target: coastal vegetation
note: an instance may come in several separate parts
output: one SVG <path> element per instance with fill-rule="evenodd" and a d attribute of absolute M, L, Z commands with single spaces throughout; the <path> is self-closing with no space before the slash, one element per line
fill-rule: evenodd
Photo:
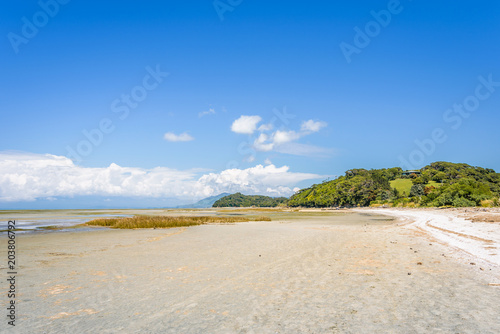
<path fill-rule="evenodd" d="M 370 203 L 380 198 L 385 200 L 398 196 L 395 189 L 391 188 L 390 181 L 397 179 L 402 173 L 401 168 L 393 168 L 389 169 L 370 170 L 360 169 L 356 169 L 348 170 L 345 175 L 333 180 L 314 185 L 308 188 L 301 190 L 289 199 L 288 205 L 292 207 L 300 206 L 305 207 L 328 207 L 339 206 L 343 207 L 362 206 L 369 206 Z"/>
<path fill-rule="evenodd" d="M 226 196 L 225 196 L 218 200 L 213 204 L 213 207 L 269 207 L 286 206 L 289 198 L 283 197 L 279 197 L 275 198 L 267 196 L 253 195 L 244 195 L 240 193 L 236 193 Z"/>
<path fill-rule="evenodd" d="M 334 206 L 366 206 L 370 205 L 407 206 L 421 206 L 438 207 L 449 206 L 456 207 L 479 206 L 497 206 L 500 193 L 500 174 L 491 169 L 476 167 L 461 163 L 436 162 L 416 171 L 404 172 L 401 168 L 379 169 L 370 170 L 360 169 L 349 170 L 342 176 L 332 181 L 325 182 L 302 190 L 291 197 L 288 202 L 289 206 L 317 207 Z"/>
<path fill-rule="evenodd" d="M 260 207 L 266 206 L 271 207 L 279 206 L 298 207 L 348 207 L 371 206 L 420 207 L 442 207 L 499 206 L 500 188 L 500 174 L 491 169 L 471 166 L 463 163 L 435 162 L 419 170 L 411 171 L 404 171 L 398 167 L 383 169 L 353 169 L 346 171 L 344 175 L 332 180 L 300 190 L 288 199 L 284 198 L 274 198 L 263 196 L 246 196 L 239 193 L 223 197 L 214 203 L 214 207 L 231 207 L 240 206 L 249 207 L 253 206 Z"/>

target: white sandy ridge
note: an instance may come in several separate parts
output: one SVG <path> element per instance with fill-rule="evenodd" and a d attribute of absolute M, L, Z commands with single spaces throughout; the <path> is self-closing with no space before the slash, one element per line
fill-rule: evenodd
<path fill-rule="evenodd" d="M 475 259 L 498 272 L 500 269 L 500 255 L 499 251 L 500 245 L 500 225 L 495 223 L 473 222 L 464 218 L 458 217 L 456 212 L 452 212 L 443 210 L 419 210 L 391 209 L 371 209 L 363 211 L 391 215 L 401 218 L 406 221 L 404 227 L 420 231 L 426 233 L 438 241 L 455 250 L 455 255 L 462 259 Z"/>

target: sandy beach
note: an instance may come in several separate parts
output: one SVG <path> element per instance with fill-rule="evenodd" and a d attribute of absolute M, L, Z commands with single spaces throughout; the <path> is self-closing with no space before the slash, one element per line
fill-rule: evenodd
<path fill-rule="evenodd" d="M 271 222 L 251 222 L 228 225 L 205 225 L 186 228 L 143 230 L 102 230 L 75 232 L 26 234 L 18 237 L 19 271 L 17 305 L 18 319 L 15 328 L 7 328 L 5 319 L 0 327 L 4 333 L 302 333 L 500 333 L 500 295 L 498 263 L 494 247 L 499 246 L 498 233 L 500 224 L 488 222 L 466 223 L 452 234 L 449 221 L 437 210 L 389 210 L 381 209 L 343 213 L 331 212 L 312 212 L 296 218 L 284 216 Z M 462 212 L 449 212 L 443 213 L 460 220 Z M 6 249 L 6 237 L 1 237 L 1 250 Z M 484 246 L 481 251 L 470 239 Z M 6 277 L 6 268 L 2 265 L 2 276 Z M 388 215 L 404 218 L 398 221 Z M 2 310 L 7 305 L 2 297 Z"/>
<path fill-rule="evenodd" d="M 367 209 L 363 212 L 381 213 L 394 216 L 403 220 L 401 226 L 422 234 L 429 240 L 440 243 L 453 251 L 453 256 L 461 262 L 479 266 L 480 270 L 492 275 L 492 279 L 498 279 L 500 271 L 500 210 L 496 209 L 476 208 L 455 208 L 451 209 L 395 209 L 373 210 Z"/>

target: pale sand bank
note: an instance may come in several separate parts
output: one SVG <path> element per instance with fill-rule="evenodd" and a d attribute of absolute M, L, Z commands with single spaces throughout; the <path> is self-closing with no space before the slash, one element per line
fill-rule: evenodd
<path fill-rule="evenodd" d="M 478 266 L 479 270 L 489 274 L 500 284 L 500 212 L 496 209 L 487 209 L 471 208 L 461 209 L 455 208 L 453 209 L 367 209 L 362 212 L 382 213 L 405 219 L 404 227 L 423 233 L 431 240 L 441 243 L 454 251 L 454 257 L 465 263 Z"/>
<path fill-rule="evenodd" d="M 113 230 L 73 233 L 52 233 L 22 236 L 18 240 L 20 268 L 18 306 L 18 324 L 15 331 L 7 331 L 5 320 L 0 326 L 3 332 L 28 333 L 437 333 L 500 333 L 500 288 L 489 286 L 489 278 L 477 275 L 471 266 L 455 260 L 447 248 L 439 244 L 430 242 L 414 230 L 403 228 L 381 216 L 372 216 L 365 213 L 353 213 L 345 216 L 320 216 L 284 221 L 242 223 L 234 225 L 208 225 L 166 230 Z M 1 237 L 1 248 L 6 249 L 6 239 Z M 6 299 L 2 297 L 2 310 Z"/>

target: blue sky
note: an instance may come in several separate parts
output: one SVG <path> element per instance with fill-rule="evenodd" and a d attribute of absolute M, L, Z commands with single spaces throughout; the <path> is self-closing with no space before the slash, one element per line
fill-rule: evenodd
<path fill-rule="evenodd" d="M 439 160 L 468 163 L 500 170 L 498 150 L 500 110 L 500 3 L 494 1 L 470 2 L 442 1 L 320 1 L 316 2 L 222 1 L 47 1 L 8 2 L 0 14 L 2 63 L 0 111 L 3 134 L 0 144 L 0 156 L 3 160 L 0 201 L 4 206 L 48 200 L 52 203 L 65 197 L 94 196 L 113 199 L 127 196 L 148 198 L 141 188 L 150 186 L 141 178 L 128 180 L 126 167 L 149 175 L 164 167 L 158 178 L 188 182 L 164 184 L 183 191 L 154 193 L 155 198 L 191 200 L 225 190 L 288 195 L 297 187 L 303 187 L 353 168 L 418 167 Z M 253 131 L 232 131 L 233 124 L 243 116 L 259 117 Z M 140 99 L 124 118 L 122 96 L 134 95 Z M 92 187 L 72 187 L 76 169 Z M 77 162 L 69 150 L 78 151 L 78 145 L 86 149 Z M 95 133 L 101 131 L 91 144 L 82 132 Z M 165 73 L 156 82 L 150 72 Z M 56 177 L 62 167 L 69 177 Z M 466 104 L 462 112 L 452 106 Z M 107 134 L 98 129 L 104 121 Z M 108 179 L 95 179 L 103 172 Z M 72 165 L 59 158 L 73 159 Z M 266 145 L 258 145 L 260 135 Z M 255 173 L 260 164 L 264 169 Z"/>

